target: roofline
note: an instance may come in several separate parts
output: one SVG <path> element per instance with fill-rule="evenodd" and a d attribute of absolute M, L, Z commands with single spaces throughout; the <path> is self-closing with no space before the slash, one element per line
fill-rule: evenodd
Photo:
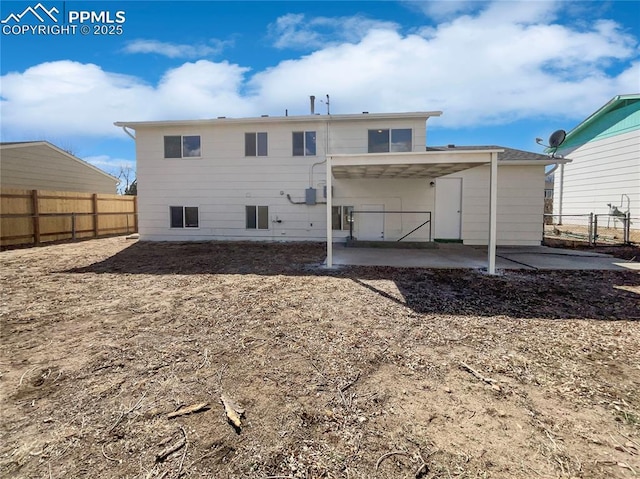
<path fill-rule="evenodd" d="M 241 118 L 232 118 L 220 117 L 213 119 L 181 120 L 145 121 L 117 121 L 113 124 L 118 127 L 128 127 L 134 129 L 138 127 L 186 126 L 226 124 L 300 122 L 351 121 L 355 121 L 377 119 L 381 120 L 390 119 L 424 119 L 425 121 L 430 117 L 438 117 L 442 115 L 442 111 L 424 111 L 422 112 L 382 113 L 373 113 L 318 115 L 278 116 L 273 117 L 269 116 Z"/>
<path fill-rule="evenodd" d="M 640 99 L 640 93 L 634 94 L 616 95 L 604 105 L 597 110 L 567 133 L 566 137 L 563 143 L 568 140 L 578 132 L 583 129 L 602 115 L 606 113 L 614 106 L 621 101 L 632 99 Z M 561 146 L 557 149 L 561 149 L 562 145 Z"/>
<path fill-rule="evenodd" d="M 26 141 L 28 142 L 8 143 L 4 143 L 0 144 L 0 148 L 17 148 L 31 146 L 40 146 L 42 145 L 50 147 L 59 153 L 96 171 L 108 177 L 116 182 L 116 187 L 119 182 L 120 184 L 120 179 L 81 159 L 63 150 L 47 141 Z"/>

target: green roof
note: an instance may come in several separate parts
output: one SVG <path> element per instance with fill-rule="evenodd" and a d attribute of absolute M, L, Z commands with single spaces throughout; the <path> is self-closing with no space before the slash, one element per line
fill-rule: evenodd
<path fill-rule="evenodd" d="M 598 140 L 619 135 L 640 129 L 640 94 L 617 95 L 606 104 L 570 131 L 567 135 L 565 140 L 558 149 L 560 151 L 573 150 L 586 143 L 594 140 Z"/>

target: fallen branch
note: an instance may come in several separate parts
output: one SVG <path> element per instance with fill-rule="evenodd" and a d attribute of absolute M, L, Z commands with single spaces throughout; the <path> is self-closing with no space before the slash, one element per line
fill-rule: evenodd
<path fill-rule="evenodd" d="M 169 446 L 156 455 L 156 462 L 162 462 L 170 455 L 175 452 L 179 450 L 186 445 L 186 437 L 184 434 L 181 439 L 172 445 Z"/>
<path fill-rule="evenodd" d="M 499 391 L 501 390 L 499 385 L 498 385 L 496 380 L 489 377 L 483 375 L 479 372 L 465 363 L 466 362 L 461 362 L 460 365 L 462 368 L 469 372 L 478 379 L 490 385 L 495 389 Z"/>
<path fill-rule="evenodd" d="M 177 474 L 177 477 L 180 477 L 182 470 L 188 447 L 189 444 L 187 438 L 186 432 L 182 426 L 180 428 L 183 434 L 184 442 L 185 440 L 185 445 L 182 457 L 180 462 L 179 467 Z"/>
<path fill-rule="evenodd" d="M 170 419 L 181 416 L 209 409 L 209 402 L 204 402 L 202 403 L 194 404 L 189 406 L 183 407 L 173 412 L 168 414 L 168 419 Z"/>
<path fill-rule="evenodd" d="M 241 416 L 244 415 L 245 410 L 242 408 L 230 398 L 227 395 L 223 394 L 219 397 L 223 405 L 228 420 L 238 431 L 241 427 Z"/>
<path fill-rule="evenodd" d="M 395 455 L 402 455 L 407 457 L 411 456 L 407 453 L 403 451 L 393 451 L 383 455 L 377 460 L 376 464 L 375 469 L 378 470 L 381 463 L 388 457 Z"/>

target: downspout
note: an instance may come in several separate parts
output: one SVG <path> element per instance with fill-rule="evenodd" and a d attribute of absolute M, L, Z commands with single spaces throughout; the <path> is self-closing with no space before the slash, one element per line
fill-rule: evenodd
<path fill-rule="evenodd" d="M 122 126 L 122 129 L 125 133 L 126 134 L 135 141 L 136 139 L 136 137 L 128 130 L 126 126 Z"/>

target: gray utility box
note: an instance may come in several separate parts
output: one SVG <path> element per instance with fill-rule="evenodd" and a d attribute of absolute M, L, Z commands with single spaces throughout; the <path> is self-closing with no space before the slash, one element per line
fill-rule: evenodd
<path fill-rule="evenodd" d="M 305 199 L 306 205 L 316 205 L 316 189 L 311 187 L 305 190 Z"/>

